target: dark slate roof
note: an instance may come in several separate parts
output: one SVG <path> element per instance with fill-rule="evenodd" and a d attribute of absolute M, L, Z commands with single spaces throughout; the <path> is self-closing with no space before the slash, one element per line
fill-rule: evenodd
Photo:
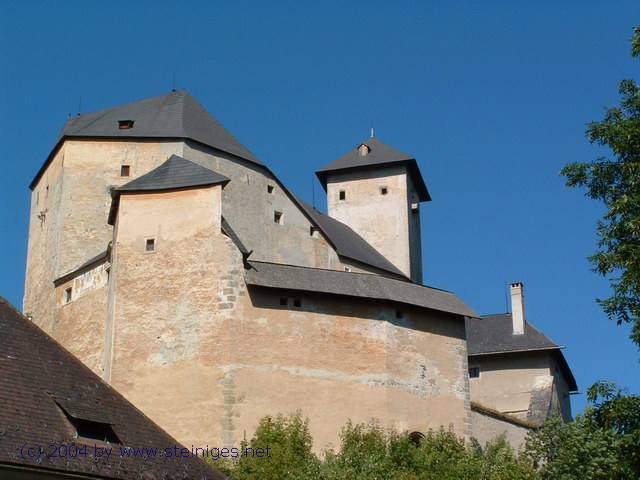
<path fill-rule="evenodd" d="M 375 138 L 369 138 L 364 141 L 341 157 L 328 164 L 316 172 L 317 176 L 326 190 L 327 177 L 329 173 L 339 171 L 348 171 L 366 169 L 371 169 L 372 167 L 385 166 L 393 164 L 406 164 L 409 168 L 411 176 L 416 186 L 421 201 L 430 201 L 431 199 L 427 188 L 416 161 L 411 155 L 398 151 L 386 144 Z M 363 144 L 367 145 L 370 150 L 368 154 L 363 156 L 359 153 L 358 148 Z"/>
<path fill-rule="evenodd" d="M 108 223 L 113 224 L 118 206 L 120 194 L 126 193 L 160 191 L 220 184 L 225 185 L 230 181 L 227 177 L 207 168 L 173 154 L 167 161 L 149 172 L 133 180 L 115 190 L 109 215 Z"/>
<path fill-rule="evenodd" d="M 262 166 L 260 161 L 248 150 L 218 121 L 186 91 L 181 90 L 107 109 L 70 118 L 66 123 L 52 152 L 30 185 L 32 189 L 53 156 L 58 147 L 64 139 L 77 137 L 96 138 L 176 138 L 191 139 L 208 146 L 236 156 Z M 134 120 L 132 129 L 119 129 L 118 120 Z"/>
<path fill-rule="evenodd" d="M 229 237 L 243 255 L 247 257 L 252 253 L 247 249 L 231 226 L 223 215 L 221 218 L 221 229 L 224 234 Z"/>
<path fill-rule="evenodd" d="M 112 443 L 113 453 L 109 458 L 93 458 L 93 440 L 88 441 L 87 455 L 79 454 L 73 458 L 49 457 L 45 455 L 20 456 L 22 446 L 47 448 L 50 443 L 83 445 L 75 438 L 75 429 L 66 416 L 64 410 L 72 417 L 109 424 L 123 445 L 133 447 L 181 448 L 181 445 L 85 366 L 77 359 L 0 297 L 0 406 L 0 469 L 10 466 L 53 472 L 71 472 L 91 478 L 140 479 L 161 478 L 184 479 L 220 479 L 225 478 L 198 459 L 158 457 L 154 458 L 130 458 L 119 456 L 120 444 Z"/>
<path fill-rule="evenodd" d="M 404 274 L 364 239 L 348 226 L 333 218 L 320 212 L 311 206 L 297 199 L 299 204 L 309 217 L 315 222 L 317 227 L 323 232 L 338 254 L 339 255 L 399 276 L 406 279 L 406 274 Z"/>
<path fill-rule="evenodd" d="M 131 192 L 167 190 L 228 183 L 231 179 L 210 169 L 176 155 L 172 155 L 171 157 L 158 167 L 118 188 L 117 192 Z"/>
<path fill-rule="evenodd" d="M 553 351 L 562 367 L 572 392 L 577 390 L 575 379 L 561 351 L 561 347 L 550 339 L 528 322 L 525 322 L 524 334 L 518 335 L 513 334 L 512 320 L 511 313 L 489 315 L 478 318 L 470 318 L 466 319 L 467 346 L 468 356 L 479 355 L 500 354 L 548 350 Z"/>
<path fill-rule="evenodd" d="M 471 316 L 477 315 L 453 293 L 437 289 L 373 274 L 347 272 L 254 261 L 248 261 L 252 268 L 245 271 L 245 280 L 248 285 L 271 288 L 294 290 L 362 298 L 374 300 L 397 302 L 458 315 Z"/>
<path fill-rule="evenodd" d="M 512 318 L 510 313 L 496 315 L 467 320 L 467 346 L 469 355 L 494 353 L 498 352 L 536 350 L 559 348 L 559 346 L 526 321 L 523 335 L 513 335 Z"/>

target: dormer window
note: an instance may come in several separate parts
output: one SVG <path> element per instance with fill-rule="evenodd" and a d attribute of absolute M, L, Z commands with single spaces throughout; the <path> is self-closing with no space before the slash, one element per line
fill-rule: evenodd
<path fill-rule="evenodd" d="M 120 130 L 124 130 L 133 128 L 134 122 L 134 120 L 118 120 L 118 129 Z"/>
<path fill-rule="evenodd" d="M 90 440 L 96 440 L 101 442 L 118 444 L 122 443 L 110 424 L 98 421 L 94 419 L 81 418 L 77 413 L 72 414 L 56 401 L 56 405 L 60 408 L 69 422 L 73 427 L 75 431 L 74 437 L 79 439 Z"/>
<path fill-rule="evenodd" d="M 370 152 L 370 148 L 369 146 L 365 144 L 361 144 L 358 148 L 358 152 L 360 156 L 365 156 Z"/>

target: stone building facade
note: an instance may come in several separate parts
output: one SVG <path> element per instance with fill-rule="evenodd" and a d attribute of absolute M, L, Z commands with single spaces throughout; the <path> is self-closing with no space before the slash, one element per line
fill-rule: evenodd
<path fill-rule="evenodd" d="M 70 119 L 30 187 L 32 191 L 24 309 L 35 322 L 151 418 L 184 444 L 235 445 L 251 434 L 263 415 L 301 411 L 308 417 L 318 449 L 337 446 L 340 427 L 349 419 L 357 423 L 376 417 L 386 426 L 415 432 L 445 426 L 468 438 L 473 433 L 465 320 L 479 317 L 453 293 L 423 286 L 419 213 L 420 203 L 431 199 L 415 159 L 375 139 L 368 139 L 316 174 L 327 191 L 329 216 L 301 202 L 268 168 L 244 147 L 188 93 L 179 91 Z M 384 236 L 372 226 L 386 224 Z"/>

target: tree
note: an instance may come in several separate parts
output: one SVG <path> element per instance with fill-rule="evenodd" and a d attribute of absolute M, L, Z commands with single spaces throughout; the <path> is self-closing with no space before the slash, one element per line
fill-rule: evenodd
<path fill-rule="evenodd" d="M 597 224 L 598 250 L 589 258 L 595 271 L 609 280 L 613 292 L 609 298 L 597 300 L 608 317 L 619 324 L 627 322 L 632 324 L 631 339 L 640 347 L 640 88 L 635 81 L 628 79 L 620 82 L 619 91 L 621 97 L 620 106 L 606 109 L 603 120 L 589 123 L 585 132 L 591 143 L 606 147 L 611 151 L 611 158 L 601 157 L 590 163 L 570 163 L 561 170 L 569 187 L 586 187 L 586 196 L 603 202 L 608 211 Z M 632 57 L 640 57 L 640 27 L 635 27 L 632 39 Z"/>
<path fill-rule="evenodd" d="M 529 433 L 525 453 L 534 463 L 542 480 L 637 480 L 640 476 L 640 395 L 627 395 L 610 382 L 598 382 L 588 389 L 587 395 L 590 405 L 582 415 L 578 415 L 574 422 L 565 423 L 558 417 L 550 418 L 539 430 Z"/>

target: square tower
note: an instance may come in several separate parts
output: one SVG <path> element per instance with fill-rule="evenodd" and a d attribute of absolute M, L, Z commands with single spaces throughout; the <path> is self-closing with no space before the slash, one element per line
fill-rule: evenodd
<path fill-rule="evenodd" d="M 327 193 L 328 214 L 353 229 L 415 283 L 422 283 L 421 237 L 419 207 L 420 203 L 431 199 L 415 159 L 410 155 L 400 152 L 373 137 L 363 142 L 343 156 L 327 165 L 316 173 Z"/>

